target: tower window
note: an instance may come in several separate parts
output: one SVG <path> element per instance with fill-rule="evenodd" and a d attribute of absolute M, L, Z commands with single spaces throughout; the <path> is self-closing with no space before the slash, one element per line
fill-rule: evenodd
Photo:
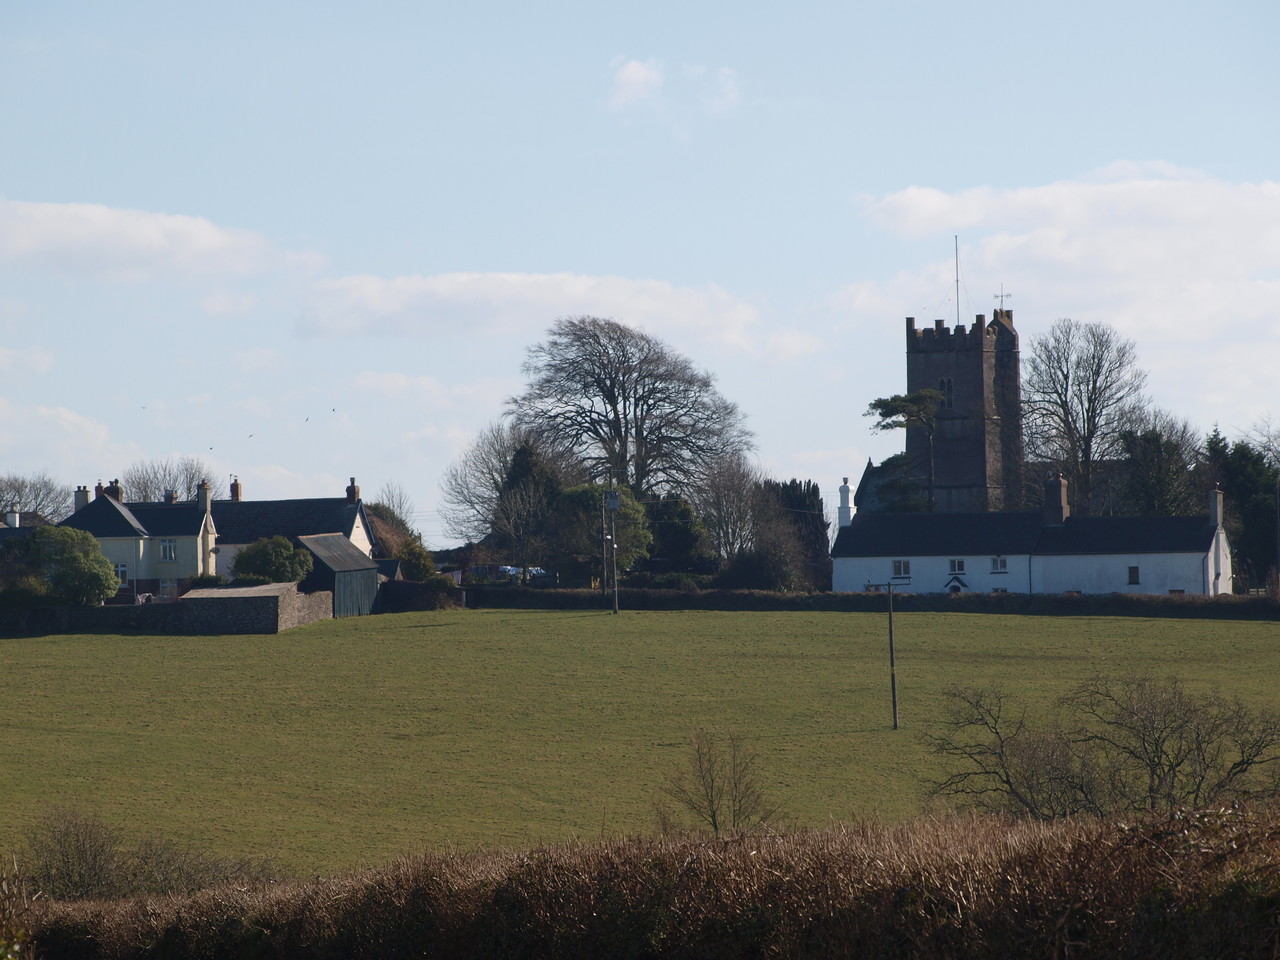
<path fill-rule="evenodd" d="M 941 378 L 939 381 L 938 391 L 942 397 L 939 406 L 943 408 L 949 409 L 954 406 L 954 383 L 952 378 Z"/>

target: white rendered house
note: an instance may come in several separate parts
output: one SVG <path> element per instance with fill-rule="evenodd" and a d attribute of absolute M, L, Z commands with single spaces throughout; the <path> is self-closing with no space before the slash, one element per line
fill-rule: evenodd
<path fill-rule="evenodd" d="M 1070 517 L 1065 480 L 1059 476 L 1047 480 L 1044 510 L 1037 512 L 938 513 L 850 513 L 848 479 L 840 488 L 839 529 L 832 550 L 834 592 L 860 592 L 893 582 L 915 593 L 977 592 L 1106 594 L 1111 593 L 1216 595 L 1233 591 L 1229 544 L 1222 526 L 1223 494 L 1216 486 L 1210 493 L 1208 514 L 1188 517 Z"/>

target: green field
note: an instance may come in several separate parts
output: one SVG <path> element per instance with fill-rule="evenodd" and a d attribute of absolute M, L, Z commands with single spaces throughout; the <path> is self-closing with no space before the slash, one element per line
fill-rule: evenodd
<path fill-rule="evenodd" d="M 96 813 L 135 836 L 155 832 L 204 844 L 221 854 L 272 855 L 299 871 L 339 871 L 428 846 L 498 846 L 652 831 L 655 787 L 686 754 L 690 729 L 735 730 L 755 747 L 772 792 L 798 826 L 869 815 L 892 819 L 919 811 L 924 791 L 917 777 L 934 763 L 918 738 L 938 718 L 948 685 L 992 685 L 1044 704 L 1095 671 L 1181 676 L 1196 689 L 1217 688 L 1259 706 L 1273 704 L 1280 674 L 1280 624 L 1267 622 L 901 613 L 895 618 L 901 731 L 890 730 L 886 618 L 882 613 L 546 612 L 491 610 L 413 613 L 320 623 L 276 636 L 166 638 L 98 635 L 0 640 L 3 687 L 0 715 L 0 853 L 13 847 L 25 825 L 53 805 L 69 805 Z"/>

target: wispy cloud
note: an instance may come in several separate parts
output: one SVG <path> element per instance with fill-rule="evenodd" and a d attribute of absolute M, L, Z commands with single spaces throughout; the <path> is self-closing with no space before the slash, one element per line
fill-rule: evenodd
<path fill-rule="evenodd" d="M 760 315 L 753 306 L 712 284 L 699 288 L 680 287 L 665 281 L 571 274 L 452 273 L 429 276 L 406 276 L 387 278 L 365 275 L 322 281 L 296 327 L 307 336 L 419 335 L 463 332 L 468 336 L 527 332 L 549 326 L 557 317 L 582 314 L 606 316 L 663 336 L 676 333 L 716 339 L 717 343 L 751 349 Z"/>
<path fill-rule="evenodd" d="M 0 200 L 0 260 L 122 282 L 140 282 L 156 278 L 228 275 L 248 276 L 291 263 L 306 263 L 314 258 L 281 250 L 259 233 L 219 226 L 202 217 L 151 212 L 84 203 L 49 203 Z"/>
<path fill-rule="evenodd" d="M 1118 163 L 1080 177 L 1035 187 L 1002 190 L 984 187 L 954 192 L 918 187 L 863 201 L 867 217 L 885 229 L 907 237 L 960 234 L 965 275 L 1007 282 L 1017 298 L 1023 333 L 1040 331 L 1060 315 L 1109 323 L 1136 341 L 1143 362 L 1160 372 L 1152 380 L 1160 403 L 1190 415 L 1246 424 L 1272 404 L 1272 371 L 1280 368 L 1280 331 L 1274 314 L 1280 293 L 1280 182 L 1229 183 L 1164 163 Z M 838 295 L 846 316 L 899 316 L 921 302 L 921 291 L 945 290 L 953 269 L 949 259 L 940 259 L 881 281 L 851 285 Z M 991 291 L 982 291 L 977 312 L 989 312 Z"/>
<path fill-rule="evenodd" d="M 610 65 L 613 71 L 609 105 L 615 111 L 624 111 L 644 106 L 661 122 L 679 132 L 684 132 L 696 116 L 729 114 L 739 107 L 741 99 L 741 85 L 738 71 L 728 66 L 713 67 L 697 64 L 686 64 L 668 74 L 663 61 L 655 59 L 641 60 L 615 57 Z"/>
<path fill-rule="evenodd" d="M 0 372 L 11 373 L 46 373 L 53 367 L 53 353 L 40 346 L 29 347 L 12 349 L 0 347 Z"/>
<path fill-rule="evenodd" d="M 614 59 L 611 65 L 614 69 L 612 94 L 610 98 L 610 106 L 617 110 L 651 99 L 660 91 L 663 84 L 664 72 L 662 63 L 657 60 L 624 60 L 620 57 Z"/>

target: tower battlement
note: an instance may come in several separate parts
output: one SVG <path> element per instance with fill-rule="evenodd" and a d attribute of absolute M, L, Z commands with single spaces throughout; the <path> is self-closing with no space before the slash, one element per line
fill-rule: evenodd
<path fill-rule="evenodd" d="M 978 314 L 970 327 L 960 323 L 950 328 L 943 319 L 934 319 L 932 327 L 916 328 L 916 318 L 906 317 L 906 337 L 908 353 L 918 353 L 950 351 L 991 349 L 995 341 L 1003 335 L 1013 334 L 1016 349 L 1016 334 L 1013 327 L 1012 310 L 997 309 L 990 324 L 984 314 Z"/>

